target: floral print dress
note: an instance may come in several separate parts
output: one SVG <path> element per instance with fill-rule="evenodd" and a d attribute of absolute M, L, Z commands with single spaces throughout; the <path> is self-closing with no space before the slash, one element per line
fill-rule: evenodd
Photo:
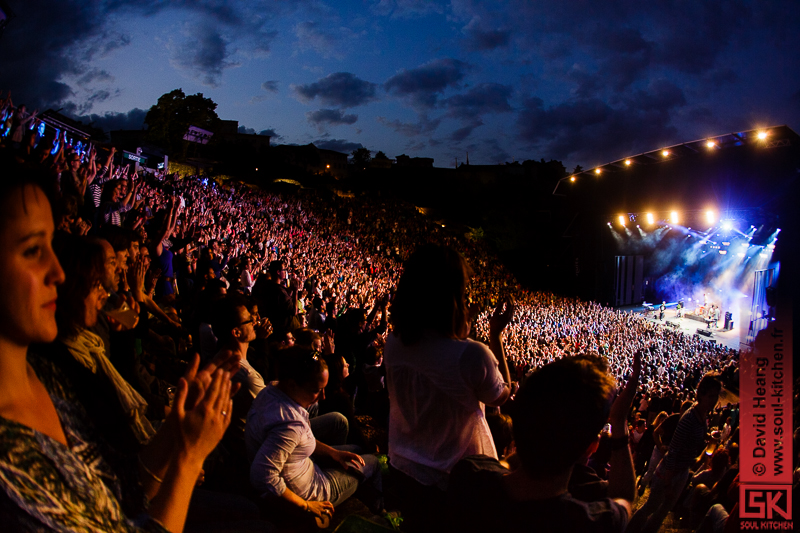
<path fill-rule="evenodd" d="M 145 499 L 138 482 L 135 460 L 117 455 L 98 437 L 84 410 L 70 390 L 69 384 L 53 362 L 31 355 L 27 358 L 48 391 L 58 414 L 68 443 L 66 447 L 54 439 L 20 423 L 0 417 L 0 527 L 3 531 L 111 532 L 166 532 L 157 521 L 146 514 Z"/>

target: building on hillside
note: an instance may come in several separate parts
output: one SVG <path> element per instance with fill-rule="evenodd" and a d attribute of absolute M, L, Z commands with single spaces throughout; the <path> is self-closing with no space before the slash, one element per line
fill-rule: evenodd
<path fill-rule="evenodd" d="M 411 157 L 404 154 L 396 156 L 396 166 L 399 168 L 433 168 L 434 158 Z"/>
<path fill-rule="evenodd" d="M 347 154 L 331 150 L 323 149 L 318 149 L 320 156 L 320 172 L 326 172 L 335 177 L 342 177 L 347 174 L 348 166 L 348 156 Z"/>

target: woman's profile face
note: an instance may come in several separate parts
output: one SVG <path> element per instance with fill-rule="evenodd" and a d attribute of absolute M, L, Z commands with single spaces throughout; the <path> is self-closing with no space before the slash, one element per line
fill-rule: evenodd
<path fill-rule="evenodd" d="M 52 342 L 57 334 L 55 315 L 58 285 L 64 281 L 64 273 L 51 246 L 54 228 L 49 202 L 40 188 L 31 184 L 12 191 L 0 201 L 0 211 L 2 218 L 0 225 L 0 303 L 0 336 L 23 346 L 36 342 Z"/>
<path fill-rule="evenodd" d="M 84 317 L 83 326 L 88 328 L 96 325 L 97 323 L 99 313 L 105 304 L 108 298 L 108 294 L 101 281 L 99 280 L 94 285 L 87 296 L 84 300 Z"/>

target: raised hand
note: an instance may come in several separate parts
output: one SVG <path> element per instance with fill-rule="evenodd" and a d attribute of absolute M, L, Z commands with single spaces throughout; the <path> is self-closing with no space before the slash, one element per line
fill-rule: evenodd
<path fill-rule="evenodd" d="M 170 414 L 177 429 L 177 435 L 180 446 L 189 456 L 196 460 L 201 461 L 213 450 L 221 439 L 230 423 L 232 407 L 230 374 L 218 368 L 211 377 L 210 383 L 201 392 L 191 404 L 187 402 L 190 386 L 186 379 L 180 377 L 172 410 Z"/>
<path fill-rule="evenodd" d="M 627 415 L 630 410 L 638 385 L 641 372 L 642 362 L 642 355 L 643 349 L 639 349 L 634 355 L 634 360 L 632 372 L 628 381 L 619 393 L 612 406 L 610 412 L 609 419 L 612 429 L 612 437 L 625 436 L 627 425 Z"/>
<path fill-rule="evenodd" d="M 334 337 L 334 333 L 330 328 L 325 334 L 323 339 L 322 346 L 322 352 L 326 355 L 332 355 L 335 350 Z"/>
<path fill-rule="evenodd" d="M 501 334 L 511 321 L 515 311 L 515 305 L 512 299 L 506 298 L 507 299 L 500 300 L 492 315 L 489 319 L 489 323 L 490 335 L 497 335 Z"/>

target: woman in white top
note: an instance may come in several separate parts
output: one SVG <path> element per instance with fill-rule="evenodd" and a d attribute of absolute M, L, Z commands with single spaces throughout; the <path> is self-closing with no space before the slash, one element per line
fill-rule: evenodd
<path fill-rule="evenodd" d="M 470 455 L 482 454 L 498 458 L 484 412 L 484 405 L 500 406 L 510 397 L 510 376 L 503 350 L 502 332 L 513 316 L 513 304 L 506 302 L 500 304 L 490 320 L 490 346 L 466 338 L 470 330 L 466 298 L 466 285 L 471 271 L 461 255 L 449 247 L 426 245 L 418 249 L 406 262 L 391 309 L 392 332 L 387 340 L 385 358 L 390 405 L 389 444 L 391 466 L 398 471 L 408 486 L 405 492 L 414 494 L 419 499 L 408 503 L 412 513 L 419 512 L 421 523 L 430 524 L 435 518 L 450 470 L 459 460 Z"/>

